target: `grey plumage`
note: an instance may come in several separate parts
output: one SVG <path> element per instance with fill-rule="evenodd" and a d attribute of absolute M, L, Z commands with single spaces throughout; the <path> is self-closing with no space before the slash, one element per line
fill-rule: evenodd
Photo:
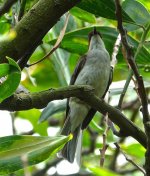
<path fill-rule="evenodd" d="M 95 30 L 90 33 L 89 42 L 89 49 L 86 55 L 82 56 L 82 57 L 73 74 L 70 84 L 79 85 L 90 85 L 94 87 L 95 95 L 102 98 L 106 92 L 107 91 L 109 82 L 111 69 L 110 64 L 110 57 L 107 51 L 99 33 L 94 29 Z M 61 133 L 61 134 L 65 135 L 69 135 L 71 132 L 73 135 L 73 139 L 65 145 L 61 152 L 61 156 L 65 158 L 70 162 L 73 162 L 75 156 L 78 140 L 79 135 L 81 130 L 87 126 L 94 115 L 96 111 L 84 102 L 78 99 L 78 98 L 73 97 L 68 100 L 68 106 L 66 115 L 67 117 L 65 124 Z"/>

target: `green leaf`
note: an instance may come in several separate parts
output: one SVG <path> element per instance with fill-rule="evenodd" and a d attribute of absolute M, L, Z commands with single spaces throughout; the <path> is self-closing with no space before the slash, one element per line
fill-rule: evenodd
<path fill-rule="evenodd" d="M 70 80 L 70 75 L 69 68 L 67 62 L 69 54 L 69 53 L 59 48 L 58 48 L 56 52 L 54 54 L 52 60 L 55 67 L 55 70 L 57 70 L 57 74 L 59 78 L 59 80 L 62 86 L 64 86 L 68 85 L 68 84 Z"/>
<path fill-rule="evenodd" d="M 30 75 L 28 74 L 30 73 L 25 74 L 27 75 L 25 80 L 22 83 L 26 88 L 33 92 L 35 92 L 43 90 L 49 89 L 49 87 L 57 87 L 59 86 L 58 79 L 56 79 L 57 75 L 54 69 L 54 67 L 51 62 L 47 59 L 48 60 L 45 60 L 39 64 L 32 67 L 32 71 Z M 39 47 L 35 52 L 31 57 L 32 61 L 32 63 L 36 61 L 41 59 L 44 55 L 42 55 L 40 51 L 40 54 L 37 50 L 39 50 Z M 36 83 L 36 87 L 31 81 L 32 79 Z M 51 74 L 48 73 L 51 71 Z"/>
<path fill-rule="evenodd" d="M 17 63 L 12 59 L 7 57 L 8 61 L 8 66 L 5 65 L 5 66 L 2 64 L 5 68 L 4 71 L 6 73 L 1 75 L 3 76 L 7 76 L 7 79 L 1 84 L 0 85 L 0 102 L 1 102 L 5 99 L 12 95 L 14 93 L 18 86 L 20 82 L 21 78 L 21 71 Z M 9 65 L 9 68 L 8 67 Z M 9 70 L 9 73 L 8 71 Z"/>
<path fill-rule="evenodd" d="M 104 129 L 99 126 L 97 122 L 96 122 L 92 119 L 91 123 L 90 121 L 90 125 L 94 130 L 95 128 L 95 132 L 96 130 L 99 134 L 100 133 L 104 132 Z"/>
<path fill-rule="evenodd" d="M 116 173 L 106 169 L 98 167 L 87 166 L 92 172 L 94 175 L 99 176 L 120 176 L 120 175 Z"/>
<path fill-rule="evenodd" d="M 14 70 L 15 68 L 20 71 L 21 71 L 21 70 L 18 64 L 12 59 L 8 57 L 7 58 L 10 66 L 15 67 Z"/>
<path fill-rule="evenodd" d="M 116 20 L 115 9 L 115 5 L 113 0 L 105 1 L 107 0 L 82 0 L 77 6 L 82 9 L 87 11 L 97 16 L 99 16 L 110 19 Z M 123 9 L 122 11 L 123 21 L 125 22 L 129 22 L 133 23 L 134 22 Z"/>
<path fill-rule="evenodd" d="M 94 15 L 88 12 L 77 7 L 75 7 L 71 9 L 70 12 L 72 15 L 84 21 L 91 23 L 96 23 L 96 19 Z"/>
<path fill-rule="evenodd" d="M 139 2 L 143 4 L 146 9 L 147 7 L 147 9 L 150 13 L 150 1 L 148 0 L 138 0 Z"/>
<path fill-rule="evenodd" d="M 140 3 L 137 1 L 134 0 L 130 1 L 132 0 L 127 0 L 123 2 L 122 7 L 124 10 L 130 17 L 135 23 L 136 21 L 136 24 L 143 25 L 145 25 L 149 23 L 150 15 L 146 8 Z"/>
<path fill-rule="evenodd" d="M 64 37 L 62 42 L 61 43 L 60 47 L 72 53 L 76 53 L 82 55 L 86 53 L 88 49 L 88 35 L 93 29 L 93 27 L 88 27 L 86 28 L 85 28 L 77 30 L 67 33 L 66 34 Z M 102 34 L 103 40 L 108 51 L 110 55 L 112 54 L 115 41 L 116 41 L 118 34 L 118 33 L 115 28 L 109 27 L 104 27 L 96 26 L 97 30 Z M 150 54 L 145 47 L 143 47 L 140 52 L 138 56 L 136 61 L 138 64 L 147 65 L 147 63 L 150 63 Z M 121 51 L 118 54 L 117 58 L 118 60 L 118 65 L 122 68 L 125 64 Z M 130 36 L 128 36 L 130 43 L 134 48 L 134 52 L 135 51 L 139 43 L 139 41 L 137 41 Z M 57 39 L 50 41 L 49 44 L 54 44 L 56 40 Z"/>
<path fill-rule="evenodd" d="M 138 158 L 143 159 L 143 157 L 145 153 L 146 152 L 144 147 L 142 147 L 139 143 L 135 143 L 133 144 L 127 145 L 123 145 L 122 144 L 121 149 L 124 149 L 122 150 L 126 152 L 126 154 L 127 154 L 134 157 Z"/>
<path fill-rule="evenodd" d="M 0 174 L 8 174 L 24 168 L 25 164 L 25 162 L 30 166 L 38 163 L 43 161 L 48 158 L 51 154 L 55 153 L 67 142 L 72 139 L 72 135 L 66 136 L 49 137 L 33 136 L 23 136 L 15 135 L 13 136 L 9 136 L 0 138 Z M 26 158 L 26 162 L 24 159 L 22 158 Z"/>
<path fill-rule="evenodd" d="M 9 64 L 7 64 L 3 63 L 5 64 L 0 64 L 0 78 L 6 76 L 9 72 Z"/>
<path fill-rule="evenodd" d="M 47 133 L 48 123 L 46 120 L 44 123 L 40 123 L 39 125 L 38 120 L 41 113 L 40 110 L 36 109 L 30 109 L 32 110 L 25 111 L 21 111 L 17 112 L 17 116 L 19 116 L 19 117 L 24 119 L 29 120 L 33 127 L 34 132 L 35 132 L 43 136 L 47 136 Z"/>
<path fill-rule="evenodd" d="M 66 33 L 61 43 L 60 47 L 72 53 L 78 54 L 78 55 L 82 55 L 86 53 L 88 49 L 88 35 L 93 29 L 93 27 L 87 27 L 81 29 L 75 30 L 71 32 Z M 103 26 L 96 26 L 97 29 L 102 35 L 103 40 L 105 44 L 106 48 L 111 56 L 113 51 L 114 44 L 117 38 L 118 34 L 118 33 L 115 28 Z M 136 61 L 138 65 L 140 70 L 140 74 L 145 78 L 149 79 L 150 73 L 145 67 L 148 68 L 150 64 L 150 52 L 144 45 L 137 57 Z M 115 81 L 126 79 L 126 77 L 128 74 L 128 70 L 127 65 L 124 59 L 120 48 L 119 54 L 118 52 L 117 58 L 118 62 L 116 67 L 115 68 L 114 77 Z M 135 39 L 128 35 L 128 39 L 131 46 L 132 45 L 134 53 L 135 51 L 136 53 L 137 46 L 139 45 L 139 41 L 135 40 Z M 55 39 L 51 41 L 48 43 L 52 45 L 56 42 L 56 39 Z M 79 56 L 77 57 L 80 58 Z M 75 57 L 74 60 L 76 59 Z"/>

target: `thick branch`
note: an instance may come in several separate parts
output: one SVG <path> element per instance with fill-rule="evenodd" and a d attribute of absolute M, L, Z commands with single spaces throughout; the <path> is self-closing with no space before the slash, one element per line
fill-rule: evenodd
<path fill-rule="evenodd" d="M 146 147 L 146 137 L 144 133 L 135 125 L 129 120 L 117 109 L 109 105 L 102 100 L 95 96 L 92 88 L 88 86 L 70 86 L 68 87 L 60 88 L 56 90 L 52 89 L 37 93 L 24 93 L 16 94 L 13 96 L 7 99 L 0 104 L 0 109 L 3 110 L 15 111 L 20 110 L 25 110 L 35 108 L 44 108 L 50 101 L 67 98 L 72 97 L 77 97 L 84 101 L 91 106 L 100 112 L 105 115 L 107 112 L 109 117 L 121 130 L 121 131 L 126 132 L 125 135 L 130 136 L 134 138 L 145 147 Z"/>
<path fill-rule="evenodd" d="M 14 40 L 0 43 L 0 54 L 1 58 L 0 59 L 0 63 L 4 61 L 6 55 L 12 58 L 17 61 L 17 60 L 21 59 L 22 60 L 21 65 L 22 69 L 24 67 L 29 57 L 36 48 L 42 41 L 42 39 L 49 30 L 54 26 L 61 16 L 71 8 L 77 4 L 81 0 L 39 0 L 32 8 L 19 22 L 14 29 L 16 31 L 17 35 L 15 39 Z"/>

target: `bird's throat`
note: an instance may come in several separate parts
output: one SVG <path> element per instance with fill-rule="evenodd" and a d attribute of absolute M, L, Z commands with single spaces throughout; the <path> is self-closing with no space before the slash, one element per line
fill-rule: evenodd
<path fill-rule="evenodd" d="M 100 36 L 99 35 L 96 35 L 92 36 L 92 37 L 89 44 L 89 50 L 98 49 L 104 49 L 105 47 L 104 43 Z"/>

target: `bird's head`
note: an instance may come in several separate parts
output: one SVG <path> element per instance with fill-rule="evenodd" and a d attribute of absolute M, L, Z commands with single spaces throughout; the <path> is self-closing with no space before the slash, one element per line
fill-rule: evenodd
<path fill-rule="evenodd" d="M 102 39 L 102 37 L 99 31 L 96 30 L 96 27 L 94 27 L 94 30 L 90 32 L 88 36 L 89 42 L 89 50 L 94 49 L 92 48 L 105 47 L 104 43 Z"/>
<path fill-rule="evenodd" d="M 90 32 L 88 36 L 89 42 L 91 40 L 93 36 L 99 36 L 101 39 L 102 37 L 99 31 L 96 30 L 96 27 L 94 27 L 93 31 Z"/>

